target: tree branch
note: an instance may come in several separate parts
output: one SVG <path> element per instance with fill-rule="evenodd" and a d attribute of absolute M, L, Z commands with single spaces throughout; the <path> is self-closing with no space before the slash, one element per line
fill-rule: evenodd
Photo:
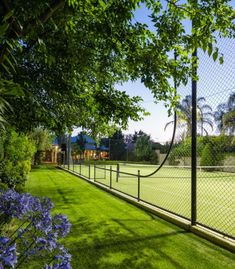
<path fill-rule="evenodd" d="M 18 38 L 23 37 L 32 29 L 37 26 L 38 22 L 40 22 L 43 24 L 47 22 L 54 14 L 59 9 L 64 7 L 65 1 L 66 0 L 56 0 L 47 10 L 36 19 L 32 21 L 27 23 L 28 25 L 27 29 L 24 28 L 13 18 L 11 22 L 11 27 L 9 27 L 9 29 L 8 33 L 5 38 L 6 39 L 10 38 L 8 37 L 14 38 Z M 0 56 L 0 66 L 4 61 L 4 57 L 7 52 L 7 46 L 6 42 L 3 46 Z M 9 5 L 9 1 L 5 0 L 3 0 L 3 3 L 6 10 L 6 15 L 11 9 Z"/>
<path fill-rule="evenodd" d="M 176 2 L 178 1 L 175 2 L 171 0 L 166 0 L 167 3 L 172 5 L 176 8 L 180 9 L 190 14 L 192 14 L 189 10 L 185 8 L 180 5 L 177 5 Z"/>
<path fill-rule="evenodd" d="M 65 1 L 66 0 L 58 0 L 53 3 L 55 4 L 53 4 L 46 10 L 44 14 L 40 14 L 42 15 L 37 19 L 28 23 L 28 24 L 30 27 L 31 28 L 36 26 L 38 22 L 38 21 L 42 23 L 42 24 L 46 22 L 47 22 L 48 18 L 49 20 L 57 10 L 64 7 Z"/>

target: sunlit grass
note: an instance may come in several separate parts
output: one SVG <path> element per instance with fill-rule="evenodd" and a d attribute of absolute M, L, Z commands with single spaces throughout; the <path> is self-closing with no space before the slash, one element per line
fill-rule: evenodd
<path fill-rule="evenodd" d="M 55 205 L 54 213 L 60 212 L 68 216 L 72 224 L 71 232 L 63 242 L 69 250 L 73 257 L 72 262 L 73 269 L 97 269 L 111 269 L 115 268 L 126 269 L 145 269 L 194 268 L 201 269 L 211 268 L 215 269 L 228 268 L 234 268 L 233 254 L 175 226 L 166 222 L 115 197 L 78 178 L 60 170 L 51 167 L 33 170 L 27 183 L 26 190 L 34 195 L 47 196 L 51 198 Z M 38 268 L 36 263 L 24 268 Z"/>

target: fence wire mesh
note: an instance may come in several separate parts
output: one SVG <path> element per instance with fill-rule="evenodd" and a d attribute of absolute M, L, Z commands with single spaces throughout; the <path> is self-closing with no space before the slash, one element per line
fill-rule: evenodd
<path fill-rule="evenodd" d="M 219 38 L 217 43 L 220 53 L 224 58 L 224 63 L 214 62 L 213 59 L 202 51 L 199 51 L 199 56 L 200 62 L 198 70 L 199 77 L 198 88 L 198 96 L 202 97 L 205 105 L 201 107 L 201 113 L 198 142 L 203 144 L 203 147 L 197 149 L 198 160 L 198 164 L 205 167 L 198 175 L 197 180 L 197 222 L 228 235 L 235 237 L 235 228 L 234 224 L 235 214 L 235 140 L 234 136 L 235 128 L 235 60 L 234 56 L 235 46 L 235 40 L 231 39 Z"/>
<path fill-rule="evenodd" d="M 223 65 L 216 61 L 199 49 L 198 53 L 199 63 L 198 72 L 199 80 L 197 84 L 197 165 L 196 170 L 197 174 L 196 197 L 196 223 L 214 230 L 231 238 L 235 238 L 235 228 L 234 224 L 235 214 L 235 91 L 235 40 L 220 38 L 217 44 L 224 59 Z M 181 97 L 178 112 L 175 140 L 169 156 L 163 167 L 154 175 L 147 177 L 138 176 L 138 170 L 142 176 L 149 174 L 156 169 L 156 165 L 135 165 L 121 162 L 117 165 L 74 163 L 68 167 L 76 173 L 110 188 L 121 192 L 190 220 L 192 216 L 192 149 L 192 94 L 191 81 L 185 86 L 181 86 L 177 89 Z M 173 128 L 170 121 L 166 123 L 166 128 Z M 127 150 L 126 158 L 132 158 Z M 63 167 L 68 168 L 64 158 Z"/>

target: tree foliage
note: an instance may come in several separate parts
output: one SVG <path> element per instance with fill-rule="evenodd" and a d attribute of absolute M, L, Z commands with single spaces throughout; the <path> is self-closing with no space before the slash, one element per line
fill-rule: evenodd
<path fill-rule="evenodd" d="M 221 56 L 215 44 L 216 32 L 224 36 L 234 36 L 234 11 L 227 0 L 219 1 L 187 1 L 181 4 L 176 1 L 166 1 L 167 5 L 163 5 L 160 0 L 156 1 L 148 0 L 144 1 L 136 0 L 127 1 L 123 0 L 99 1 L 56 0 L 52 2 L 47 0 L 39 1 L 13 1 L 3 0 L 0 5 L 0 18 L 2 25 L 0 29 L 0 67 L 2 71 L 0 79 L 17 83 L 25 95 L 12 98 L 6 98 L 15 113 L 7 113 L 6 119 L 11 124 L 24 131 L 32 130 L 36 126 L 42 125 L 57 132 L 62 132 L 75 126 L 80 126 L 91 131 L 96 134 L 100 132 L 106 133 L 115 126 L 126 127 L 129 118 L 136 120 L 142 117 L 144 111 L 140 108 L 137 97 L 130 98 L 127 94 L 116 91 L 114 87 L 115 83 L 138 78 L 151 90 L 157 100 L 162 100 L 174 107 L 177 102 L 174 89 L 168 81 L 174 75 L 178 84 L 182 82 L 186 83 L 188 78 L 191 74 L 191 64 L 197 59 L 191 58 L 191 54 L 195 47 L 201 47 L 216 59 Z M 149 9 L 155 29 L 152 33 L 146 24 L 137 22 L 133 19 L 135 9 L 139 7 L 141 3 L 145 4 Z M 184 24 L 185 20 L 193 20 L 195 27 L 190 35 L 187 31 Z M 172 59 L 168 53 L 175 50 L 177 54 L 177 62 Z"/>
<path fill-rule="evenodd" d="M 229 143 L 229 137 L 227 138 L 228 137 L 221 135 L 223 136 L 214 137 L 207 143 L 202 151 L 200 163 L 201 166 L 219 166 L 223 165 L 223 162 L 226 156 L 225 153 L 227 147 Z M 211 171 L 215 170 L 213 169 L 215 168 L 206 168 L 206 170 Z"/>
<path fill-rule="evenodd" d="M 214 117 L 217 124 L 217 126 L 220 132 L 225 133 L 227 133 L 233 135 L 235 131 L 235 92 L 232 92 L 229 97 L 227 101 L 227 102 L 219 104 L 217 107 L 217 109 L 214 114 Z"/>
<path fill-rule="evenodd" d="M 43 157 L 44 153 L 46 150 L 50 150 L 52 148 L 53 138 L 55 137 L 46 130 L 41 128 L 36 128 L 30 135 L 30 137 L 33 141 L 35 145 L 36 149 L 36 152 L 34 158 L 34 164 L 41 164 L 42 162 Z"/>
<path fill-rule="evenodd" d="M 191 95 L 187 95 L 181 102 L 181 103 L 177 105 L 178 114 L 177 115 L 177 127 L 180 128 L 185 129 L 185 133 L 186 137 L 187 137 L 191 136 L 192 116 L 192 97 Z M 197 99 L 197 124 L 200 130 L 201 135 L 205 134 L 203 133 L 208 134 L 207 128 L 210 127 L 211 130 L 213 130 L 213 116 L 212 109 L 207 103 L 206 105 L 206 100 L 204 97 L 200 97 L 198 98 Z M 165 130 L 169 125 L 174 123 L 174 121 L 169 121 L 165 126 Z"/>
<path fill-rule="evenodd" d="M 220 135 L 218 136 L 205 136 L 197 137 L 197 157 L 200 157 L 200 165 L 203 166 L 222 165 L 223 161 L 225 158 L 227 153 L 234 151 L 234 146 L 233 137 L 225 135 Z M 191 137 L 189 137 L 175 145 L 170 154 L 169 158 L 170 164 L 177 164 L 181 160 L 187 157 L 191 157 Z"/>
<path fill-rule="evenodd" d="M 124 136 L 121 130 L 117 130 L 109 139 L 109 156 L 111 160 L 126 160 L 127 156 L 126 153 L 127 155 L 126 145 L 124 140 Z"/>
<path fill-rule="evenodd" d="M 158 157 L 154 150 L 153 149 L 153 143 L 150 136 L 141 131 L 137 132 L 139 133 L 135 133 L 136 136 L 137 134 L 137 138 L 135 143 L 135 147 L 134 151 L 135 155 L 137 161 L 145 161 L 153 163 L 158 163 Z"/>

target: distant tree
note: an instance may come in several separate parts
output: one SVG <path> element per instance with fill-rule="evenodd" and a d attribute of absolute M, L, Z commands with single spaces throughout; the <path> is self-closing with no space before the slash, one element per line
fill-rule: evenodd
<path fill-rule="evenodd" d="M 160 150 L 161 153 L 167 153 L 169 149 L 170 145 L 170 144 L 171 143 L 167 142 L 164 144 L 157 142 L 153 142 L 152 148 L 154 149 L 152 150 Z"/>
<path fill-rule="evenodd" d="M 177 118 L 178 128 L 185 128 L 186 130 L 186 137 L 188 137 L 191 135 L 192 113 L 192 97 L 191 95 L 187 95 L 177 107 L 178 109 L 178 113 Z M 199 97 L 197 100 L 197 123 L 200 130 L 200 134 L 203 135 L 204 133 L 208 134 L 207 128 L 205 126 L 210 127 L 213 131 L 213 120 L 212 122 L 213 117 L 212 108 L 204 102 L 207 100 L 203 97 Z M 171 124 L 175 121 L 170 121 L 165 125 L 165 129 Z"/>
<path fill-rule="evenodd" d="M 234 92 L 232 93 L 231 93 L 226 103 L 222 103 L 217 106 L 217 109 L 215 113 L 214 112 L 214 117 L 217 124 L 218 129 L 222 132 L 232 135 L 235 133 L 235 92 Z"/>
<path fill-rule="evenodd" d="M 44 153 L 46 150 L 50 150 L 52 147 L 53 140 L 54 136 L 47 130 L 42 128 L 36 128 L 31 134 L 30 136 L 33 141 L 34 141 L 36 148 L 36 152 L 34 156 L 34 164 L 37 165 L 42 163 L 42 158 L 43 160 Z"/>
<path fill-rule="evenodd" d="M 109 138 L 109 147 L 110 159 L 113 160 L 126 160 L 126 144 L 124 138 L 124 136 L 121 130 L 119 130 L 115 132 L 112 137 Z"/>
<path fill-rule="evenodd" d="M 150 135 L 148 135 L 141 131 L 139 134 L 135 144 L 135 155 L 137 160 L 140 161 L 146 161 L 156 163 L 158 162 L 158 158 L 157 155 L 153 149 L 153 142 L 151 139 Z"/>
<path fill-rule="evenodd" d="M 224 160 L 226 156 L 225 154 L 226 148 L 226 146 L 229 142 L 229 137 L 224 136 L 222 135 L 223 136 L 213 137 L 211 138 L 205 146 L 202 151 L 200 163 L 201 166 L 219 166 L 223 165 Z M 216 168 L 211 167 L 213 168 L 205 168 L 205 170 L 212 171 L 216 169 Z"/>
<path fill-rule="evenodd" d="M 104 138 L 104 137 L 100 139 L 100 144 L 99 142 L 101 148 L 102 145 L 103 146 L 107 148 L 109 148 L 109 138 Z"/>
<path fill-rule="evenodd" d="M 80 159 L 84 158 L 85 147 L 87 140 L 86 142 L 85 134 L 84 132 L 80 132 L 82 133 L 78 134 L 76 142 L 76 146 L 74 148 L 80 155 Z"/>
<path fill-rule="evenodd" d="M 142 136 L 146 136 L 147 134 L 141 130 L 137 131 L 136 130 L 132 136 L 132 142 L 135 144 L 138 138 Z"/>
<path fill-rule="evenodd" d="M 135 145 L 135 154 L 138 161 L 150 161 L 152 156 L 152 142 L 149 135 L 145 134 L 143 134 L 137 138 Z"/>

